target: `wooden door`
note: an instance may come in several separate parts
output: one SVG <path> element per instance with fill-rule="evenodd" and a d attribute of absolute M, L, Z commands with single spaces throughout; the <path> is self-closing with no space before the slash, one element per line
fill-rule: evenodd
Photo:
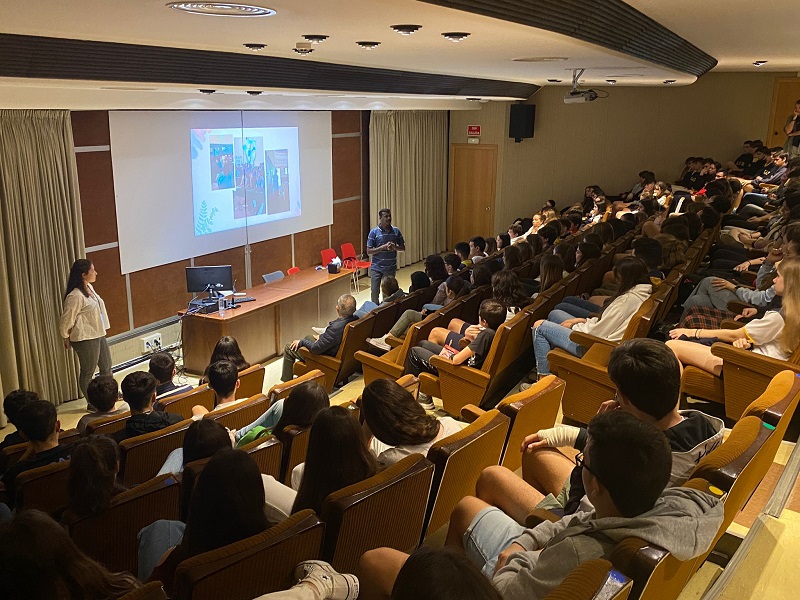
<path fill-rule="evenodd" d="M 454 244 L 460 241 L 466 241 L 477 235 L 492 235 L 494 228 L 494 217 L 497 169 L 498 146 L 493 144 L 451 144 L 449 162 L 448 209 L 448 249 L 452 250 Z"/>
<path fill-rule="evenodd" d="M 781 146 L 786 142 L 786 136 L 783 130 L 788 116 L 793 113 L 796 101 L 800 98 L 800 78 L 778 78 L 775 82 L 773 96 L 773 100 L 770 121 L 770 127 L 766 139 L 766 143 L 767 147 Z"/>

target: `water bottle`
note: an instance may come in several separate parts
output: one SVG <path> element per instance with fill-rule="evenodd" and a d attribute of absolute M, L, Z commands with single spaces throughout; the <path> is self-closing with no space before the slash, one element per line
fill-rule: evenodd
<path fill-rule="evenodd" d="M 219 297 L 218 306 L 218 313 L 219 317 L 224 317 L 225 315 L 225 311 L 226 307 L 225 302 L 225 298 L 222 296 Z"/>

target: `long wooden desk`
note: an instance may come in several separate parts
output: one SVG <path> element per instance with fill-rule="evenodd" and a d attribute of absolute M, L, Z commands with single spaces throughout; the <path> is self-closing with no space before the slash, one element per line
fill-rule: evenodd
<path fill-rule="evenodd" d="M 182 337 L 184 366 L 189 373 L 202 374 L 217 342 L 222 336 L 228 335 L 236 338 L 244 356 L 250 363 L 263 362 L 280 354 L 287 343 L 311 333 L 310 326 L 325 325 L 336 317 L 336 303 L 339 296 L 350 291 L 351 270 L 343 269 L 337 274 L 329 274 L 327 270 L 316 270 L 311 268 L 268 284 L 264 284 L 242 291 L 257 300 L 243 303 L 235 309 L 226 310 L 221 318 L 216 311 L 208 314 L 187 314 L 182 310 Z"/>

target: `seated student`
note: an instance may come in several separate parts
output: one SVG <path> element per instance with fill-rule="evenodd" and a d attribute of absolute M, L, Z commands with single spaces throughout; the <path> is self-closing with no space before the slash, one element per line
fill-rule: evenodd
<path fill-rule="evenodd" d="M 232 438 L 229 430 L 213 419 L 201 419 L 194 422 L 187 428 L 182 447 L 172 451 L 168 456 L 157 475 L 182 473 L 186 465 L 194 461 L 210 457 L 219 450 L 232 447 Z"/>
<path fill-rule="evenodd" d="M 68 503 L 66 509 L 77 516 L 82 517 L 100 514 L 110 507 L 113 497 L 127 489 L 116 481 L 119 468 L 119 456 L 117 443 L 106 435 L 90 435 L 77 441 L 71 448 L 68 488 Z"/>
<path fill-rule="evenodd" d="M 19 430 L 19 425 L 17 417 L 21 408 L 28 403 L 40 399 L 37 393 L 27 390 L 19 389 L 11 392 L 6 395 L 3 402 L 3 410 L 8 420 L 16 429 L 16 431 L 9 433 L 0 444 L 0 450 L 6 447 L 23 443 L 26 441 L 22 436 Z"/>
<path fill-rule="evenodd" d="M 480 236 L 475 236 L 469 240 L 470 253 L 469 257 L 473 264 L 476 264 L 483 260 L 487 257 L 486 251 L 486 242 L 484 238 Z"/>
<path fill-rule="evenodd" d="M 173 380 L 176 374 L 175 362 L 172 356 L 169 352 L 160 352 L 153 355 L 149 362 L 149 372 L 154 375 L 158 382 L 156 393 L 157 401 L 172 396 L 191 390 L 193 386 L 189 384 L 179 385 L 175 384 Z"/>
<path fill-rule="evenodd" d="M 122 414 L 128 412 L 130 408 L 126 402 L 119 399 L 119 390 L 117 382 L 112 376 L 105 376 L 99 375 L 90 381 L 87 387 L 87 403 L 97 408 L 96 412 L 85 415 L 79 420 L 76 427 L 81 434 L 85 433 L 89 423 L 108 417 Z"/>
<path fill-rule="evenodd" d="M 774 154 L 771 162 L 765 167 L 764 171 L 753 179 L 748 183 L 743 183 L 745 193 L 752 192 L 757 192 L 777 187 L 786 178 L 787 172 L 788 154 L 784 152 Z"/>
<path fill-rule="evenodd" d="M 410 278 L 411 284 L 409 288 L 409 294 L 410 294 L 416 291 L 430 287 L 431 283 L 430 279 L 426 273 L 422 271 L 416 271 L 412 273 Z"/>
<path fill-rule="evenodd" d="M 773 282 L 776 294 L 782 297 L 782 311 L 769 311 L 760 319 L 755 319 L 739 329 L 675 329 L 669 332 L 672 339 L 666 343 L 683 365 L 692 365 L 717 376 L 721 375 L 724 360 L 712 354 L 710 344 L 716 341 L 730 343 L 736 348 L 749 349 L 756 353 L 780 360 L 788 360 L 800 345 L 800 258 L 793 257 L 782 260 L 777 266 L 777 276 Z"/>
<path fill-rule="evenodd" d="M 561 310 L 552 310 L 547 320 L 540 320 L 535 323 L 533 330 L 533 344 L 539 378 L 550 373 L 547 353 L 554 348 L 560 348 L 575 356 L 582 357 L 586 349 L 569 339 L 572 330 L 579 331 L 613 341 L 620 341 L 630 320 L 652 292 L 652 285 L 647 274 L 647 267 L 641 259 L 634 257 L 626 257 L 619 261 L 614 268 L 619 284 L 619 290 L 599 312 L 599 316 L 590 317 L 587 308 L 587 317 L 573 318 L 571 314 Z"/>
<path fill-rule="evenodd" d="M 182 562 L 192 557 L 242 540 L 263 532 L 269 526 L 265 512 L 265 498 L 261 475 L 255 461 L 246 453 L 240 450 L 224 449 L 213 455 L 200 474 L 192 494 L 186 525 L 177 521 L 158 521 L 142 530 L 139 535 L 139 578 L 161 581 L 168 594 L 172 596 L 175 571 Z M 181 541 L 175 545 L 176 538 Z"/>
<path fill-rule="evenodd" d="M 292 471 L 291 488 L 280 483 L 271 476 L 263 476 L 268 515 L 271 521 L 279 522 L 292 514 L 305 509 L 312 509 L 317 514 L 321 514 L 324 501 L 329 494 L 368 478 L 377 473 L 377 462 L 367 446 L 359 423 L 352 411 L 340 406 L 326 407 L 316 415 L 310 430 L 306 460 Z"/>
<path fill-rule="evenodd" d="M 545 292 L 558 283 L 568 274 L 564 268 L 563 260 L 560 255 L 552 254 L 545 254 L 540 260 L 540 272 L 538 277 L 536 278 L 539 282 L 539 292 L 532 295 L 535 299 L 540 293 Z"/>
<path fill-rule="evenodd" d="M 500 271 L 492 276 L 491 282 L 492 288 L 492 298 L 500 302 L 506 310 L 505 321 L 510 320 L 523 309 L 532 303 L 532 298 L 526 294 L 521 279 L 512 271 Z M 459 319 L 452 319 L 448 328 L 452 331 L 461 331 L 461 326 L 464 322 Z"/>
<path fill-rule="evenodd" d="M 600 247 L 594 243 L 591 243 L 585 240 L 577 244 L 575 252 L 575 268 L 583 266 L 587 261 L 600 258 L 602 254 L 602 251 Z"/>
<path fill-rule="evenodd" d="M 527 244 L 531 247 L 531 253 L 529 258 L 525 258 L 524 260 L 528 260 L 533 257 L 540 255 L 543 251 L 545 243 L 545 239 L 535 233 L 527 236 L 526 239 Z"/>
<path fill-rule="evenodd" d="M 724 166 L 725 170 L 731 173 L 740 173 L 745 167 L 749 166 L 753 159 L 753 152 L 755 148 L 752 140 L 747 140 L 743 143 L 742 150 L 742 154 L 733 161 L 727 162 Z"/>
<path fill-rule="evenodd" d="M 369 446 L 376 456 L 379 469 L 383 469 L 414 453 L 426 454 L 434 442 L 460 431 L 467 425 L 447 416 L 439 418 L 432 415 L 428 415 L 422 405 L 415 400 L 412 394 L 394 381 L 378 378 L 365 387 L 362 396 L 362 413 L 364 421 L 364 431 L 369 442 Z"/>
<path fill-rule="evenodd" d="M 460 269 L 468 268 L 472 266 L 472 261 L 470 258 L 470 247 L 469 243 L 465 242 L 457 242 L 454 247 L 454 253 L 462 260 L 461 264 Z"/>
<path fill-rule="evenodd" d="M 14 519 L 0 525 L 0 588 L 4 600 L 51 600 L 71 598 L 115 600 L 142 586 L 130 573 L 112 573 L 78 549 L 65 530 L 49 516 L 39 510 L 26 510 L 16 515 Z"/>
<path fill-rule="evenodd" d="M 192 407 L 192 418 L 196 420 L 211 412 L 215 411 L 219 408 L 224 408 L 247 400 L 247 398 L 236 400 L 236 392 L 239 388 L 240 382 L 236 366 L 231 362 L 222 360 L 210 365 L 207 373 L 209 381 L 208 385 L 213 390 L 215 395 L 214 402 L 214 409 L 210 411 L 201 405 L 196 405 Z"/>
<path fill-rule="evenodd" d="M 515 247 L 519 252 L 520 257 L 522 264 L 530 260 L 534 257 L 534 249 L 532 245 L 526 240 L 525 240 L 515 245 Z M 542 239 L 538 236 L 530 236 L 534 238 Z"/>
<path fill-rule="evenodd" d="M 204 372 L 204 376 L 200 379 L 199 383 L 203 384 L 208 382 L 207 375 L 208 368 L 214 363 L 221 360 L 227 360 L 235 364 L 238 371 L 243 371 L 252 365 L 244 359 L 236 339 L 231 336 L 223 336 L 216 344 L 211 356 L 209 363 Z"/>
<path fill-rule="evenodd" d="M 502 260 L 504 270 L 511 270 L 522 266 L 523 262 L 519 246 L 510 246 L 504 250 Z"/>
<path fill-rule="evenodd" d="M 701 174 L 703 166 L 703 158 L 694 157 L 692 161 L 690 162 L 688 171 L 681 180 L 680 180 L 675 183 L 687 189 L 696 191 L 702 188 L 704 182 Z"/>
<path fill-rule="evenodd" d="M 476 369 L 480 369 L 488 354 L 496 331 L 505 321 L 506 309 L 499 301 L 490 299 L 482 302 L 480 306 L 478 327 L 479 331 L 472 342 L 464 348 L 459 350 L 461 338 L 467 333 L 447 332 L 444 339 L 436 338 L 439 343 L 425 340 L 410 350 L 407 372 L 416 375 L 424 371 L 438 375 L 437 369 L 430 362 L 431 357 L 437 355 L 457 365 L 465 364 Z M 420 394 L 420 402 L 425 403 L 426 407 L 432 403 L 424 394 Z M 445 346 L 449 346 L 454 351 L 449 351 Z"/>
<path fill-rule="evenodd" d="M 459 256 L 452 253 L 450 253 L 445 255 L 443 259 L 445 263 L 445 267 L 448 275 L 453 275 L 458 273 L 462 266 L 461 260 Z"/>
<path fill-rule="evenodd" d="M 505 246 L 512 244 L 516 244 L 525 240 L 526 232 L 520 224 L 514 223 L 509 227 L 507 233 L 504 235 L 507 235 L 509 239 L 509 244 L 505 244 Z"/>
<path fill-rule="evenodd" d="M 629 537 L 637 537 L 664 548 L 681 562 L 700 555 L 710 547 L 723 521 L 724 511 L 721 502 L 709 494 L 689 488 L 665 488 L 669 480 L 671 455 L 667 439 L 656 427 L 622 411 L 596 415 L 589 424 L 585 451 L 576 457 L 588 498 L 594 508 L 528 529 L 498 509 L 472 497 L 463 498 L 452 512 L 446 544 L 463 549 L 506 600 L 542 600 L 581 563 L 609 555 L 619 541 Z M 377 598 L 388 592 L 406 555 L 384 548 L 371 551 L 362 557 L 361 565 L 379 570 L 378 574 L 368 574 L 359 569 L 364 597 Z"/>
<path fill-rule="evenodd" d="M 64 460 L 68 458 L 70 451 L 69 447 L 59 445 L 59 433 L 60 425 L 55 407 L 45 400 L 35 400 L 27 403 L 22 407 L 16 417 L 18 422 L 21 435 L 28 445 L 26 450 L 17 462 L 6 470 L 1 479 L 6 488 L 8 506 L 13 507 L 15 502 L 16 486 L 16 477 L 21 473 L 28 470 Z"/>
<path fill-rule="evenodd" d="M 305 347 L 313 354 L 323 354 L 331 356 L 335 356 L 343 339 L 345 327 L 358 318 L 354 316 L 356 308 L 356 302 L 353 296 L 349 294 L 343 294 L 338 298 L 336 308 L 338 318 L 330 322 L 324 332 L 318 336 L 307 336 L 303 339 L 295 340 L 285 346 L 283 358 L 282 381 L 290 381 L 293 377 L 293 365 L 296 360 L 303 361 L 302 355 L 298 352 L 301 347 Z"/>
<path fill-rule="evenodd" d="M 556 243 L 559 237 L 559 231 L 557 227 L 551 224 L 547 224 L 538 231 L 538 234 L 544 241 L 543 251 L 551 250 Z"/>
<path fill-rule="evenodd" d="M 577 253 L 578 249 L 576 245 L 571 243 L 560 243 L 553 248 L 553 254 L 561 256 L 564 265 L 564 269 L 567 273 L 571 273 L 576 269 L 577 257 Z"/>
<path fill-rule="evenodd" d="M 496 239 L 491 237 L 485 238 L 486 246 L 486 254 L 491 255 L 497 252 L 498 248 L 497 249 Z"/>
<path fill-rule="evenodd" d="M 724 421 L 695 410 L 679 410 L 681 373 L 679 363 L 664 344 L 655 340 L 643 338 L 626 341 L 613 350 L 609 358 L 608 373 L 616 388 L 615 400 L 606 401 L 598 412 L 624 411 L 645 422 L 653 424 L 667 436 L 672 452 L 672 467 L 669 486 L 683 485 L 700 459 L 722 443 L 724 431 Z M 500 509 L 521 524 L 533 509 L 540 508 L 552 511 L 561 516 L 592 508 L 585 496 L 580 474 L 571 457 L 577 452 L 585 449 L 586 429 L 558 424 L 553 428 L 541 430 L 526 437 L 520 450 L 523 454 L 522 479 L 506 468 L 497 466 L 484 469 L 477 483 L 476 494 L 479 499 Z"/>
<path fill-rule="evenodd" d="M 367 315 L 374 309 L 399 300 L 403 298 L 406 294 L 400 288 L 396 278 L 392 276 L 384 276 L 381 280 L 381 285 L 380 285 L 382 300 L 380 304 L 376 304 L 370 301 L 366 301 L 358 308 L 354 314 L 357 318 L 361 318 Z M 324 333 L 324 328 L 317 333 Z M 314 328 L 316 332 L 318 328 Z"/>
<path fill-rule="evenodd" d="M 751 180 L 763 172 L 767 166 L 768 160 L 771 160 L 771 154 L 770 149 L 762 145 L 757 147 L 753 152 L 751 163 L 743 168 L 741 176 L 744 180 Z"/>
<path fill-rule="evenodd" d="M 285 400 L 281 399 L 272 404 L 267 411 L 252 423 L 238 430 L 235 434 L 235 440 L 240 447 L 262 435 L 275 434 L 281 433 L 286 426 L 293 425 L 300 427 L 308 427 L 313 421 L 316 415 L 324 408 L 330 406 L 329 396 L 323 387 L 315 381 L 307 381 L 293 387 Z"/>
<path fill-rule="evenodd" d="M 511 239 L 510 234 L 506 233 L 498 234 L 495 240 L 497 248 L 497 250 L 501 250 L 506 247 L 508 247 L 511 243 Z M 519 236 L 522 238 L 521 241 L 525 240 L 525 236 Z M 447 259 L 447 256 L 444 258 Z"/>
<path fill-rule="evenodd" d="M 460 276 L 451 275 L 444 281 L 440 284 L 434 297 L 431 302 L 423 306 L 423 311 L 432 312 L 450 304 L 459 297 L 469 292 L 470 285 Z M 427 313 L 421 313 L 422 316 Z"/>
<path fill-rule="evenodd" d="M 125 428 L 110 435 L 118 443 L 130 438 L 160 430 L 183 420 L 181 416 L 177 414 L 154 410 L 155 392 L 157 385 L 157 381 L 153 375 L 148 372 L 136 371 L 127 375 L 123 380 L 121 386 L 123 398 L 130 407 L 131 417 L 127 420 Z"/>
<path fill-rule="evenodd" d="M 661 267 L 663 260 L 661 243 L 657 239 L 641 237 L 634 240 L 632 246 L 632 255 L 643 260 L 649 269 L 648 276 L 655 290 L 666 277 Z M 603 285 L 595 291 L 588 301 L 601 307 L 605 301 L 618 290 L 618 285 L 614 280 L 614 274 L 612 270 L 603 276 Z"/>

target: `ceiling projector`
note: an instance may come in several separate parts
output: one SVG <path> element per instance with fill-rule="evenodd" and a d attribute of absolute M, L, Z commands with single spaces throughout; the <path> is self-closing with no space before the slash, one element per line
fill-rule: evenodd
<path fill-rule="evenodd" d="M 595 100 L 599 97 L 596 91 L 592 90 L 593 89 L 581 90 L 574 89 L 564 96 L 564 103 L 566 104 L 590 102 Z"/>

